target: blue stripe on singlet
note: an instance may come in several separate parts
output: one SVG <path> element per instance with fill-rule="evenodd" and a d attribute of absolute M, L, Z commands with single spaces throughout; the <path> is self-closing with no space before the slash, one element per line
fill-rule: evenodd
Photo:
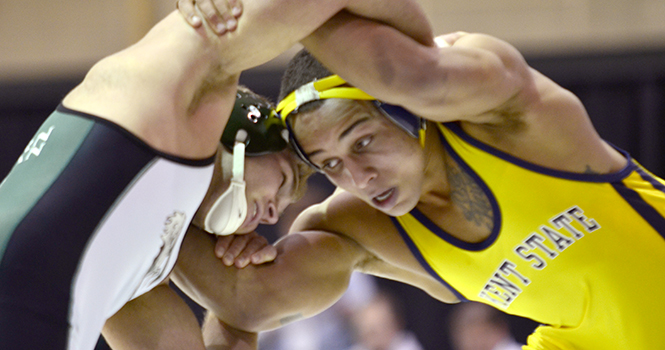
<path fill-rule="evenodd" d="M 390 218 L 410 250 L 411 252 L 425 270 L 436 279 L 446 287 L 461 301 L 467 301 L 469 300 L 447 282 L 440 276 L 436 272 L 429 264 L 423 256 L 418 248 L 399 222 L 395 217 L 390 217 Z"/>
<path fill-rule="evenodd" d="M 665 219 L 652 205 L 648 203 L 640 196 L 638 192 L 628 186 L 623 182 L 616 182 L 612 184 L 615 189 L 633 208 L 641 216 L 665 239 Z M 639 167 L 636 167 L 635 171 L 640 175 L 640 177 L 652 186 L 657 190 L 665 193 L 665 187 L 651 175 Z"/>

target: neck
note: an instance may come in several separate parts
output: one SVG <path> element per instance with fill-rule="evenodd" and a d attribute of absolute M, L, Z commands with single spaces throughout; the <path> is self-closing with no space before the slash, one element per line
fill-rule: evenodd
<path fill-rule="evenodd" d="M 451 189 L 449 180 L 450 176 L 449 172 L 453 170 L 449 156 L 440 140 L 440 135 L 436 125 L 434 123 L 428 122 L 425 146 L 425 168 L 424 183 L 419 202 L 427 206 L 444 206 L 450 204 Z"/>

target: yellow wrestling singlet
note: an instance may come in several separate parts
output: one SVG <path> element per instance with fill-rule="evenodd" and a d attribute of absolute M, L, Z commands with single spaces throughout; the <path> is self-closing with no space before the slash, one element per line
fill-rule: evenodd
<path fill-rule="evenodd" d="M 440 125 L 442 143 L 461 168 L 474 178 L 489 199 L 494 213 L 494 229 L 485 241 L 473 244 L 458 240 L 436 226 L 416 209 L 393 220 L 412 251 L 426 269 L 462 299 L 485 303 L 511 314 L 529 318 L 543 324 L 530 336 L 524 349 L 631 350 L 665 349 L 665 299 L 660 295 L 665 288 L 665 181 L 654 176 L 624 153 L 629 162 L 624 169 L 612 174 L 581 174 L 552 170 L 523 161 L 471 138 L 455 123 Z"/>

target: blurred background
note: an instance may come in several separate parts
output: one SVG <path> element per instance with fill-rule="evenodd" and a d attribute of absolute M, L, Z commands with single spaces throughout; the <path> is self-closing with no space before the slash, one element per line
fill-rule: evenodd
<path fill-rule="evenodd" d="M 580 97 L 602 137 L 624 150 L 658 175 L 665 175 L 665 0 L 420 0 L 438 34 L 454 31 L 484 32 L 507 40 L 521 50 L 531 65 Z M 0 1 L 0 179 L 8 172 L 39 125 L 54 109 L 66 93 L 76 85 L 94 62 L 137 41 L 150 27 L 174 8 L 173 0 L 129 0 L 107 1 L 57 0 Z M 404 285 L 360 275 L 354 277 L 349 293 L 327 313 L 262 336 L 262 349 L 319 350 L 353 349 L 357 350 L 464 349 L 462 341 L 451 336 L 469 328 L 449 321 L 453 314 L 456 320 L 473 320 L 474 325 L 484 324 L 479 320 L 490 319 L 483 331 L 508 329 L 510 338 L 522 343 L 535 325 L 530 321 L 501 315 L 487 316 L 480 310 L 463 310 L 436 302 L 424 293 Z M 283 66 L 297 47 L 272 61 L 242 74 L 241 82 L 257 92 L 276 100 Z M 283 234 L 296 213 L 306 205 L 320 200 L 333 190 L 326 180 L 316 176 L 311 179 L 310 192 L 303 201 L 289 210 L 279 226 L 261 228 L 261 232 L 274 239 Z M 371 339 L 393 339 L 408 340 L 403 347 L 388 347 Z M 393 324 L 371 324 L 371 320 L 391 321 L 394 317 Z M 480 346 L 495 346 L 475 344 L 473 349 L 482 350 Z M 376 330 L 393 330 L 389 335 Z"/>

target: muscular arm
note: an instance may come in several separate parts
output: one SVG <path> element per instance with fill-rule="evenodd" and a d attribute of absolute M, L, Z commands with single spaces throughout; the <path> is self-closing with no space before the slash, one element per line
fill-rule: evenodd
<path fill-rule="evenodd" d="M 519 52 L 505 42 L 485 35 L 459 33 L 450 37 L 451 46 L 443 47 L 421 44 L 392 27 L 345 13 L 340 13 L 302 41 L 308 50 L 332 71 L 339 74 L 352 84 L 359 87 L 381 100 L 404 106 L 419 115 L 432 120 L 440 121 L 472 119 L 479 122 L 488 122 L 484 113 L 500 106 L 523 88 L 529 73 L 528 68 Z M 349 36 L 355 38 L 352 45 L 348 40 Z"/>
<path fill-rule="evenodd" d="M 273 263 L 238 269 L 226 266 L 213 254 L 214 238 L 196 229 L 191 229 L 185 239 L 173 277 L 174 281 L 193 299 L 229 325 L 242 330 L 256 332 L 275 328 L 295 320 L 312 316 L 326 309 L 340 298 L 347 288 L 351 274 L 354 270 L 407 283 L 422 289 L 441 301 L 456 302 L 454 295 L 425 271 L 413 257 L 389 218 L 354 197 L 340 191 L 321 204 L 309 208 L 301 214 L 291 228 L 291 232 L 276 243 L 278 254 Z M 341 232 L 347 235 L 328 232 Z"/>
<path fill-rule="evenodd" d="M 168 284 L 168 279 L 149 292 L 129 302 L 106 322 L 103 332 L 107 342 L 115 348 L 128 350 L 135 349 L 158 349 L 165 350 L 178 349 L 203 350 L 204 341 L 207 350 L 242 350 L 257 349 L 256 335 L 236 329 L 218 320 L 214 322 L 207 322 L 203 330 L 203 339 L 197 321 L 190 309 Z M 249 234 L 224 236 L 221 242 L 228 260 L 224 264 L 233 264 L 239 268 L 251 263 L 257 265 L 274 260 L 276 250 L 265 239 L 254 232 Z"/>
<path fill-rule="evenodd" d="M 238 22 L 237 30 L 220 37 L 223 51 L 221 59 L 222 68 L 230 72 L 239 72 L 266 62 L 288 49 L 311 33 L 329 19 L 342 10 L 394 26 L 415 40 L 424 44 L 433 44 L 430 25 L 416 0 L 398 0 L 387 2 L 380 0 L 329 0 L 319 1 L 297 0 L 245 0 L 243 4 L 243 13 Z M 216 4 L 216 0 L 198 0 L 199 7 L 206 11 L 205 16 L 209 17 Z M 227 3 L 223 0 L 217 8 L 225 8 Z"/>
<path fill-rule="evenodd" d="M 277 243 L 279 254 L 275 262 L 262 265 L 251 265 L 242 269 L 233 266 L 229 267 L 214 255 L 215 237 L 191 226 L 180 253 L 178 262 L 172 276 L 178 285 L 194 300 L 209 310 L 202 332 L 191 310 L 167 284 L 160 285 L 149 292 L 128 303 L 106 322 L 103 332 L 104 337 L 113 348 L 129 350 L 136 349 L 158 349 L 162 350 L 193 349 L 222 350 L 244 350 L 257 349 L 257 332 L 279 327 L 289 322 L 313 315 L 325 309 L 339 299 L 346 289 L 354 266 L 365 257 L 365 253 L 353 242 L 340 236 L 321 232 L 311 232 L 288 235 Z"/>
<path fill-rule="evenodd" d="M 284 13 L 289 12 L 296 20 L 285 25 L 294 25 L 308 33 L 323 23 L 319 19 L 324 18 L 328 19 L 341 10 L 345 10 L 359 16 L 390 25 L 420 43 L 427 45 L 433 45 L 432 30 L 427 17 L 416 0 L 398 0 L 387 2 L 379 0 L 342 0 L 340 1 L 322 1 L 301 3 L 292 0 L 290 4 L 277 1 L 275 9 L 284 9 Z M 208 24 L 215 26 L 221 22 L 219 12 L 228 11 L 229 5 L 226 0 L 179 0 L 181 14 L 189 19 L 199 17 L 194 5 L 195 1 Z M 245 1 L 249 6 L 253 6 L 260 11 L 264 6 L 261 2 L 251 1 Z M 298 17 L 298 13 L 293 10 L 309 13 L 309 18 Z M 240 18 L 240 22 L 247 22 L 251 24 L 252 19 L 244 15 Z M 317 16 L 313 13 L 308 12 L 310 7 L 324 16 Z M 260 38 L 273 34 L 280 35 L 278 30 L 273 33 L 264 33 Z M 277 18 L 285 18 L 279 11 Z M 286 45 L 293 45 L 296 41 L 287 42 Z M 289 10 L 288 6 L 293 6 L 295 9 Z M 271 12 L 266 12 L 270 18 Z M 299 10 L 306 6 L 306 10 Z"/>
<path fill-rule="evenodd" d="M 193 228 L 188 233 L 179 257 L 179 261 L 174 272 L 174 281 L 193 299 L 231 326 L 248 331 L 261 331 L 275 328 L 292 321 L 318 313 L 334 303 L 346 290 L 350 276 L 355 267 L 367 258 L 367 253 L 351 240 L 335 234 L 314 231 L 289 234 L 276 243 L 278 251 L 277 257 L 273 263 L 239 269 L 225 266 L 213 253 L 215 241 L 207 234 Z"/>
<path fill-rule="evenodd" d="M 108 119 L 122 126 L 159 150 L 191 158 L 209 157 L 216 149 L 216 143 L 230 113 L 239 74 L 244 70 L 264 63 L 280 54 L 308 35 L 327 20 L 343 9 L 362 15 L 373 14 L 372 18 L 394 24 L 422 42 L 432 42 L 428 36 L 429 26 L 413 20 L 418 15 L 416 0 L 403 0 L 387 2 L 380 0 L 328 0 L 320 1 L 298 0 L 251 0 L 243 2 L 244 9 L 236 30 L 219 37 L 207 24 L 194 29 L 175 11 L 161 21 L 139 42 L 98 62 L 89 72 L 83 82 L 64 99 L 64 104 L 68 107 Z"/>

